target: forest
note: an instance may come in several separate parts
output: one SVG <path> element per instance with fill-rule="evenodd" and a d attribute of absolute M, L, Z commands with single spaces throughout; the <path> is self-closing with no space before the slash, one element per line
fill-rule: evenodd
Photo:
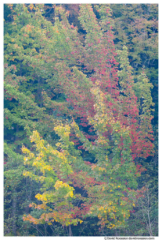
<path fill-rule="evenodd" d="M 3 193 L 4 203 L 4 236 L 158 236 L 158 4 L 4 4 L 4 80 L 3 84 L 4 92 L 4 153 L 3 174 L 4 178 Z"/>

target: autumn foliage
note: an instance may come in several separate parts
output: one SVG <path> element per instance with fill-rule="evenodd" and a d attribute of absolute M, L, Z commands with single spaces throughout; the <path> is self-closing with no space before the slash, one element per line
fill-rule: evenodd
<path fill-rule="evenodd" d="M 59 222 L 63 227 L 80 224 L 88 217 L 98 217 L 98 224 L 109 229 L 116 228 L 122 228 L 136 205 L 137 199 L 142 196 L 145 188 L 138 189 L 137 180 L 147 169 L 138 162 L 140 158 L 144 159 L 154 154 L 153 133 L 151 124 L 153 104 L 151 94 L 152 85 L 149 81 L 144 71 L 139 75 L 134 75 L 133 70 L 129 63 L 127 46 L 117 51 L 113 41 L 113 23 L 109 5 L 92 5 L 88 4 L 70 5 L 67 9 L 57 5 L 52 5 L 54 12 L 54 24 L 46 20 L 41 14 L 42 6 L 36 4 L 24 5 L 14 7 L 14 36 L 10 39 L 11 45 L 6 49 L 5 62 L 10 61 L 11 66 L 5 65 L 5 79 L 4 90 L 5 98 L 10 101 L 14 100 L 18 106 L 18 111 L 10 106 L 11 110 L 5 109 L 6 124 L 10 124 L 8 119 L 24 128 L 30 138 L 23 143 L 22 150 L 24 161 L 23 176 L 29 178 L 33 181 L 40 183 L 41 187 L 35 197 L 36 201 L 29 204 L 30 208 L 40 211 L 40 217 L 36 218 L 30 213 L 23 216 L 23 220 L 35 224 L 45 224 L 52 225 L 52 222 Z M 76 26 L 68 22 L 69 15 L 79 15 L 78 20 L 81 27 L 85 34 L 85 38 L 81 37 Z M 25 77 L 15 77 L 15 71 L 20 71 L 23 64 L 28 69 L 29 75 Z M 24 16 L 31 14 L 32 18 L 28 18 L 28 22 L 22 24 L 21 10 Z M 30 96 L 25 96 L 22 91 L 22 87 L 26 88 L 30 87 Z M 84 158 L 84 153 L 91 154 L 93 160 L 87 162 Z M 50 137 L 53 130 L 57 140 L 53 141 Z M 35 80 L 36 88 L 32 87 L 30 83 L 31 79 Z M 60 101 L 55 101 L 59 95 L 63 96 Z M 21 26 L 21 30 L 18 34 L 16 26 Z M 18 69 L 13 65 L 13 61 L 17 61 Z M 23 108 L 28 109 L 28 113 L 23 113 Z M 7 45 L 9 35 L 5 40 Z M 13 5 L 9 6 L 13 12 Z"/>

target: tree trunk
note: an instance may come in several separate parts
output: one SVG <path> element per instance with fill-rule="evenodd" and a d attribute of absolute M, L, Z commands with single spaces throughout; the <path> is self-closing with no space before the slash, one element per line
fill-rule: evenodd
<path fill-rule="evenodd" d="M 73 236 L 71 228 L 71 225 L 69 225 L 69 236 Z"/>
<path fill-rule="evenodd" d="M 12 208 L 12 231 L 14 236 L 16 236 L 16 192 L 14 188 L 13 193 Z"/>

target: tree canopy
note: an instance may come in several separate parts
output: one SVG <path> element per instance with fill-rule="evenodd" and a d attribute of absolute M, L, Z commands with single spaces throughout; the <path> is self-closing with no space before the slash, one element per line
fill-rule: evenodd
<path fill-rule="evenodd" d="M 158 149 L 157 132 L 157 70 L 158 52 L 157 47 L 158 25 L 157 4 L 116 4 L 4 4 L 4 236 L 72 236 L 133 235 L 154 236 L 158 234 L 157 223 L 158 203 L 157 174 L 158 168 L 157 153 Z"/>

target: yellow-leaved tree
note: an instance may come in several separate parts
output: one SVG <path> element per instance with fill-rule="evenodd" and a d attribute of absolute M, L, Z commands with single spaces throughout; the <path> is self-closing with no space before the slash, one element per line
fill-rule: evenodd
<path fill-rule="evenodd" d="M 93 143 L 86 138 L 79 128 L 75 121 L 73 120 L 70 128 L 69 124 L 59 122 L 54 128 L 54 130 L 60 138 L 58 142 L 54 147 L 49 145 L 42 139 L 37 131 L 34 131 L 30 141 L 35 143 L 35 152 L 32 152 L 23 146 L 22 150 L 25 155 L 24 164 L 32 166 L 32 170 L 24 172 L 24 175 L 42 184 L 41 192 L 34 197 L 42 203 L 33 203 L 29 205 L 32 207 L 40 210 L 41 214 L 39 218 L 35 218 L 30 215 L 24 216 L 24 220 L 32 222 L 36 224 L 48 222 L 50 224 L 55 221 L 65 226 L 69 226 L 69 233 L 71 225 L 76 225 L 84 220 L 87 216 L 94 217 L 98 217 L 100 225 L 110 228 L 119 228 L 124 226 L 125 220 L 129 218 L 130 212 L 135 205 L 137 183 L 136 178 L 136 166 L 132 159 L 130 146 L 131 142 L 129 128 L 122 125 L 119 120 L 116 120 L 110 112 L 106 111 L 105 98 L 97 83 L 90 89 L 94 96 L 96 113 L 94 117 L 89 117 L 89 122 L 93 127 L 97 134 L 97 138 Z M 95 163 L 85 162 L 81 156 L 80 150 L 76 149 L 73 142 L 70 139 L 70 132 L 75 132 L 76 136 L 83 144 L 84 149 L 92 154 L 95 158 Z M 112 136 L 111 141 L 103 134 L 111 128 Z M 122 140 L 122 150 L 119 146 Z M 81 193 L 77 192 L 80 187 Z M 84 194 L 86 191 L 86 197 Z"/>

